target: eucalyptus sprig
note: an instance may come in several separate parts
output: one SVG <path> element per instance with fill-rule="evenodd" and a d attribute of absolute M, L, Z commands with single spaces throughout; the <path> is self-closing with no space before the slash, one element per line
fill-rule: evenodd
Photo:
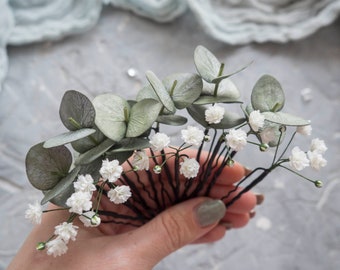
<path fill-rule="evenodd" d="M 49 202 L 59 206 L 61 210 L 70 212 L 69 225 L 78 216 L 86 226 L 98 226 L 103 218 L 107 222 L 139 226 L 151 219 L 171 205 L 202 195 L 209 196 L 211 190 L 225 166 L 233 166 L 236 154 L 247 145 L 253 146 L 263 152 L 273 147 L 274 157 L 270 165 L 257 168 L 241 180 L 234 189 L 221 198 L 228 208 L 245 193 L 262 181 L 269 173 L 278 168 L 282 168 L 312 182 L 318 187 L 322 185 L 321 181 L 307 178 L 297 172 L 308 166 L 318 170 L 327 164 L 322 155 L 328 149 L 322 140 L 314 139 L 308 151 L 302 151 L 296 145 L 288 158 L 286 154 L 296 133 L 308 135 L 311 130 L 310 122 L 294 115 L 284 112 L 285 98 L 284 92 L 279 82 L 271 75 L 263 75 L 255 84 L 251 93 L 251 104 L 244 104 L 239 100 L 240 92 L 230 78 L 245 68 L 229 74 L 224 74 L 224 65 L 210 51 L 202 46 L 198 46 L 193 54 L 197 73 L 174 73 L 160 80 L 151 70 L 146 72 L 147 83 L 138 93 L 135 100 L 127 100 L 114 93 L 105 93 L 97 96 L 92 100 L 76 90 L 66 91 L 62 99 L 59 110 L 60 119 L 68 131 L 33 146 L 28 152 L 26 158 L 26 171 L 29 180 L 34 187 L 42 191 L 44 195 L 41 204 Z M 160 131 L 163 125 L 178 126 L 186 126 L 181 132 L 184 143 L 176 147 L 170 145 L 170 137 Z M 128 209 L 129 215 L 100 208 L 102 197 L 107 197 L 112 202 Z M 53 251 L 53 241 L 60 241 L 59 236 L 54 234 L 48 241 L 39 243 L 39 250 L 47 246 L 49 254 L 60 255 L 66 250 Z M 41 211 L 37 205 L 31 205 L 26 215 L 37 222 Z M 296 129 L 288 142 L 284 144 L 287 127 Z M 196 155 L 192 158 L 187 150 L 191 147 L 197 147 Z M 187 127 L 188 117 L 192 118 L 197 125 Z M 228 108 L 235 105 L 241 108 L 239 114 Z M 182 110 L 187 110 L 187 118 L 178 112 Z M 204 148 L 209 148 L 207 155 L 202 159 Z M 237 187 L 241 185 L 245 185 L 242 191 Z M 183 187 L 183 183 L 182 178 L 187 178 Z"/>

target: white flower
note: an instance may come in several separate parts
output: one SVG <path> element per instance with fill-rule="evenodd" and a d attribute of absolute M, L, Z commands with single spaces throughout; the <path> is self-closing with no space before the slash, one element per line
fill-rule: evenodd
<path fill-rule="evenodd" d="M 305 152 L 304 152 L 297 146 L 293 148 L 291 152 L 291 156 L 289 158 L 289 163 L 291 167 L 299 171 L 303 170 L 304 168 L 309 166 L 309 161 Z"/>
<path fill-rule="evenodd" d="M 190 158 L 184 157 L 183 162 L 180 163 L 181 167 L 180 168 L 180 173 L 185 176 L 183 177 L 189 178 L 193 178 L 197 176 L 200 166 L 198 162 L 194 158 Z"/>
<path fill-rule="evenodd" d="M 80 216 L 79 217 L 80 221 L 84 224 L 85 227 L 96 227 L 100 225 L 101 221 L 100 217 L 93 211 L 89 211 L 84 213 Z"/>
<path fill-rule="evenodd" d="M 240 129 L 231 129 L 227 135 L 225 137 L 227 146 L 236 151 L 239 151 L 243 149 L 247 143 L 247 136 L 246 132 Z"/>
<path fill-rule="evenodd" d="M 126 202 L 131 196 L 130 186 L 122 185 L 121 186 L 117 186 L 113 189 L 111 189 L 108 193 L 109 200 L 116 204 L 120 204 Z"/>
<path fill-rule="evenodd" d="M 42 217 L 42 213 L 43 213 L 41 205 L 37 202 L 33 203 L 35 204 L 30 204 L 29 203 L 28 208 L 25 212 L 25 218 L 27 219 L 34 224 L 40 224 L 41 222 Z"/>
<path fill-rule="evenodd" d="M 110 182 L 114 182 L 118 180 L 118 179 L 121 175 L 123 171 L 123 170 L 122 166 L 119 165 L 119 161 L 118 160 L 114 160 L 110 161 L 107 159 L 102 161 L 102 166 L 99 171 L 104 180 L 108 180 Z"/>
<path fill-rule="evenodd" d="M 83 175 L 79 175 L 76 182 L 73 183 L 76 193 L 78 191 L 88 192 L 91 193 L 96 190 L 96 188 L 94 184 L 93 185 L 94 181 L 91 175 L 87 174 L 85 176 Z"/>
<path fill-rule="evenodd" d="M 149 158 L 145 151 L 143 150 L 141 151 L 136 151 L 134 154 L 132 162 L 132 166 L 136 168 L 138 169 L 136 170 L 149 170 Z"/>
<path fill-rule="evenodd" d="M 78 231 L 77 231 L 79 227 L 74 225 L 72 224 L 74 223 L 63 222 L 62 224 L 55 226 L 55 229 L 54 234 L 59 237 L 66 243 L 68 243 L 69 240 L 75 241 L 76 236 Z"/>
<path fill-rule="evenodd" d="M 48 255 L 52 255 L 55 257 L 60 256 L 66 253 L 68 249 L 67 244 L 59 237 L 56 238 L 46 243 L 47 253 Z"/>
<path fill-rule="evenodd" d="M 311 125 L 307 125 L 303 126 L 299 126 L 296 128 L 296 132 L 302 135 L 306 136 L 310 136 L 312 131 L 312 129 Z"/>
<path fill-rule="evenodd" d="M 66 204 L 66 205 L 70 207 L 69 211 L 73 213 L 77 213 L 77 214 L 81 215 L 83 211 L 87 211 L 91 209 L 92 207 L 92 202 L 91 200 L 92 196 L 89 192 L 85 192 L 79 191 L 74 193 L 67 199 Z"/>
<path fill-rule="evenodd" d="M 270 142 L 275 140 L 276 138 L 275 132 L 275 128 L 273 127 L 270 127 L 266 128 L 260 132 L 260 135 L 262 143 L 268 144 Z"/>
<path fill-rule="evenodd" d="M 253 131 L 258 132 L 260 128 L 262 128 L 264 126 L 264 122 L 265 118 L 260 112 L 259 110 L 254 110 L 256 111 L 252 111 L 249 116 L 249 124 L 251 127 Z"/>
<path fill-rule="evenodd" d="M 324 154 L 328 148 L 327 147 L 324 141 L 319 139 L 320 138 L 316 138 L 312 140 L 310 147 L 310 151 L 319 153 L 320 154 Z"/>
<path fill-rule="evenodd" d="M 214 105 L 205 110 L 205 120 L 210 124 L 216 124 L 220 123 L 223 118 L 225 110 L 223 107 L 216 105 Z"/>
<path fill-rule="evenodd" d="M 167 147 L 170 143 L 170 137 L 163 133 L 155 133 L 151 138 L 150 142 L 152 150 L 156 151 L 160 151 Z"/>
<path fill-rule="evenodd" d="M 204 132 L 200 129 L 196 127 L 192 126 L 188 126 L 187 128 L 181 131 L 182 137 L 181 137 L 184 141 L 186 143 L 195 146 L 199 146 L 202 142 L 204 138 Z"/>
<path fill-rule="evenodd" d="M 315 151 L 308 151 L 307 153 L 308 159 L 309 157 L 311 167 L 318 171 L 323 167 L 327 165 L 327 160 L 323 158 L 322 154 L 319 153 Z"/>

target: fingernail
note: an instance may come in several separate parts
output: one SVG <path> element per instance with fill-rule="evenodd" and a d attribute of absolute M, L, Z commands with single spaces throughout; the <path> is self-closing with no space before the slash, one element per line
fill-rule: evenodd
<path fill-rule="evenodd" d="M 249 213 L 249 217 L 252 218 L 254 218 L 256 214 L 256 211 L 255 210 L 251 210 Z"/>
<path fill-rule="evenodd" d="M 220 222 L 219 225 L 221 225 L 225 227 L 227 231 L 228 230 L 229 230 L 233 228 L 233 227 L 232 223 L 226 222 Z"/>
<path fill-rule="evenodd" d="M 264 195 L 262 194 L 257 194 L 255 195 L 256 197 L 256 203 L 257 205 L 261 205 L 263 203 L 264 199 Z"/>
<path fill-rule="evenodd" d="M 211 225 L 215 223 L 221 219 L 225 214 L 226 210 L 226 208 L 224 204 L 221 200 L 208 200 L 200 204 L 196 209 L 196 214 L 199 225 L 203 227 Z"/>
<path fill-rule="evenodd" d="M 247 176 L 253 171 L 253 170 L 247 167 L 244 167 L 244 175 Z"/>

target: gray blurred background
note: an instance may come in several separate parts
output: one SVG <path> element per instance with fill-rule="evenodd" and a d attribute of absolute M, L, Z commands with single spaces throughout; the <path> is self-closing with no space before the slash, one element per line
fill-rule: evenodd
<path fill-rule="evenodd" d="M 229 231 L 224 239 L 212 244 L 190 246 L 177 251 L 159 264 L 155 269 L 187 269 L 282 270 L 286 269 L 307 270 L 325 269 L 334 270 L 340 268 L 340 178 L 339 167 L 340 123 L 339 119 L 340 79 L 340 20 L 299 41 L 292 41 L 282 44 L 272 43 L 240 45 L 232 46 L 214 39 L 203 31 L 192 13 L 188 12 L 171 23 L 159 24 L 124 11 L 107 7 L 103 10 L 96 26 L 84 33 L 52 42 L 42 42 L 31 45 L 7 47 L 9 67 L 0 96 L 0 269 L 5 269 L 31 229 L 31 225 L 23 217 L 28 203 L 41 198 L 40 194 L 31 187 L 25 176 L 24 158 L 30 146 L 65 131 L 58 117 L 58 110 L 62 94 L 69 89 L 76 89 L 91 97 L 99 93 L 112 91 L 127 98 L 133 98 L 145 81 L 144 71 L 153 70 L 160 78 L 175 72 L 194 72 L 193 53 L 196 46 L 200 44 L 212 51 L 220 60 L 226 62 L 226 71 L 232 71 L 252 61 L 252 65 L 244 71 L 234 76 L 233 80 L 241 92 L 244 100 L 248 101 L 252 87 L 261 74 L 269 73 L 278 79 L 286 92 L 286 110 L 312 121 L 313 131 L 312 136 L 324 139 L 330 149 L 325 153 L 329 165 L 319 173 L 306 170 L 307 175 L 325 182 L 323 189 L 316 189 L 313 185 L 285 171 L 278 170 L 257 187 L 256 191 L 266 194 L 265 203 L 258 207 L 256 216 L 245 229 Z M 261 153 L 251 154 L 244 152 L 237 160 L 250 167 L 255 167 L 263 158 Z M 175 128 L 169 131 L 175 143 L 179 130 Z M 303 147 L 308 145 L 301 136 L 296 142 Z M 135 77 L 127 75 L 132 68 L 136 73 Z"/>

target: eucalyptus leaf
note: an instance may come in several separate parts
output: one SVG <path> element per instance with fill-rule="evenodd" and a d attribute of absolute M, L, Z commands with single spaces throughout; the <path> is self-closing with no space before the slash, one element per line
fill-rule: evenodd
<path fill-rule="evenodd" d="M 118 159 L 116 160 L 118 160 L 120 164 L 122 164 L 129 158 L 133 155 L 134 151 L 126 151 L 124 152 L 114 152 L 110 153 L 112 152 L 107 153 L 107 158 L 110 160 Z"/>
<path fill-rule="evenodd" d="M 186 124 L 188 120 L 184 117 L 179 115 L 162 115 L 158 116 L 156 121 L 163 124 L 175 126 L 180 126 Z"/>
<path fill-rule="evenodd" d="M 103 134 L 109 138 L 114 141 L 120 141 L 125 136 L 126 130 L 126 123 L 127 119 L 130 109 L 128 102 L 124 99 L 116 95 L 108 93 L 108 94 L 99 95 L 92 101 L 96 111 L 96 115 L 95 122 L 97 126 Z"/>
<path fill-rule="evenodd" d="M 54 204 L 58 206 L 63 208 L 67 208 L 68 207 L 66 204 L 67 199 L 75 192 L 74 186 L 72 185 L 70 185 L 61 193 L 57 195 L 51 199 L 49 201 Z M 45 195 L 50 191 L 43 191 L 43 194 Z"/>
<path fill-rule="evenodd" d="M 187 108 L 188 112 L 196 122 L 207 128 L 208 127 L 210 127 L 216 129 L 227 129 L 235 127 L 245 122 L 245 118 L 240 116 L 236 113 L 228 111 L 225 111 L 223 118 L 220 123 L 216 124 L 208 124 L 205 119 L 205 113 L 206 107 L 201 105 L 193 105 Z"/>
<path fill-rule="evenodd" d="M 242 71 L 248 67 L 251 63 L 249 63 L 249 64 L 241 68 L 236 71 L 229 74 L 220 76 L 215 78 L 215 79 L 212 80 L 212 83 L 217 84 L 226 79 Z"/>
<path fill-rule="evenodd" d="M 26 173 L 29 180 L 32 185 L 36 188 L 40 190 L 48 190 L 52 188 L 63 178 L 67 175 L 71 166 L 72 162 L 72 156 L 69 150 L 64 146 L 60 146 L 52 148 L 45 149 L 42 142 L 30 148 L 26 156 L 25 162 L 26 166 Z"/>
<path fill-rule="evenodd" d="M 280 111 L 283 107 L 285 102 L 285 98 L 284 93 L 280 84 L 275 78 L 269 75 L 263 75 L 256 83 L 252 91 L 251 98 L 252 107 L 256 110 L 260 110 L 260 112 L 264 112 L 269 111 L 275 112 Z"/>
<path fill-rule="evenodd" d="M 102 143 L 95 147 L 82 154 L 76 159 L 75 164 L 80 165 L 78 164 L 85 165 L 83 164 L 88 164 L 95 160 L 99 157 L 101 156 L 112 147 L 115 143 L 115 142 L 110 139 L 107 139 L 102 142 Z"/>
<path fill-rule="evenodd" d="M 202 91 L 203 85 L 202 79 L 197 74 L 185 73 L 177 73 L 166 77 L 162 82 L 167 90 L 171 95 L 171 97 L 177 109 L 183 109 L 192 104 L 200 95 Z M 175 81 L 177 81 L 176 87 L 174 89 L 172 93 L 170 93 L 172 87 Z"/>
<path fill-rule="evenodd" d="M 240 96 L 240 93 L 236 86 L 231 79 L 226 79 L 222 81 L 221 81 L 217 87 L 217 91 L 216 96 L 229 98 L 231 100 L 238 100 Z M 205 82 L 204 80 L 203 85 L 202 94 L 200 95 L 207 95 L 214 96 L 215 89 L 216 85 L 211 83 Z"/>
<path fill-rule="evenodd" d="M 153 89 L 158 97 L 159 100 L 167 110 L 173 113 L 175 112 L 175 108 L 174 103 L 171 98 L 164 85 L 152 71 L 147 71 L 146 74 L 146 76 Z"/>
<path fill-rule="evenodd" d="M 96 132 L 96 130 L 91 128 L 83 128 L 75 131 L 71 131 L 64 133 L 63 133 L 50 139 L 46 141 L 45 142 L 43 146 L 46 148 L 49 148 L 67 144 L 68 143 L 84 138 Z"/>
<path fill-rule="evenodd" d="M 90 174 L 94 180 L 95 183 L 99 181 L 101 177 L 99 170 L 102 167 L 103 157 L 101 156 L 99 157 L 91 162 L 91 163 L 83 165 L 80 166 L 80 169 L 79 174 L 86 175 L 86 174 Z"/>
<path fill-rule="evenodd" d="M 79 153 L 83 153 L 95 147 L 105 140 L 106 136 L 94 125 L 94 129 L 97 131 L 94 133 L 90 135 L 92 136 L 88 136 L 79 140 L 71 142 L 73 149 Z"/>
<path fill-rule="evenodd" d="M 132 151 L 139 149 L 144 149 L 150 147 L 150 144 L 148 139 L 142 138 L 124 138 L 109 152 L 109 154 L 121 152 L 125 152 Z"/>
<path fill-rule="evenodd" d="M 235 98 L 224 97 L 204 96 L 200 96 L 193 104 L 197 105 L 201 105 L 217 103 L 241 103 L 243 102 L 233 99 Z"/>
<path fill-rule="evenodd" d="M 270 112 L 264 112 L 262 113 L 266 120 L 272 122 L 283 125 L 288 126 L 302 126 L 309 125 L 310 123 L 310 121 L 304 119 L 287 113 L 281 112 L 274 112 L 276 113 Z"/>
<path fill-rule="evenodd" d="M 143 99 L 135 104 L 131 109 L 126 135 L 126 137 L 138 137 L 150 128 L 157 118 L 162 108 L 163 107 L 161 103 L 155 100 L 151 99 Z"/>
<path fill-rule="evenodd" d="M 59 110 L 59 114 L 62 122 L 66 128 L 72 131 L 82 128 L 90 128 L 93 126 L 95 119 L 95 110 L 90 100 L 86 96 L 79 92 L 75 90 L 68 90 L 64 95 L 61 102 Z"/>
<path fill-rule="evenodd" d="M 73 184 L 73 182 L 79 173 L 80 167 L 75 167 L 70 173 L 59 182 L 50 190 L 47 192 L 41 202 L 42 205 L 46 203 L 57 196 L 58 196 L 64 193 L 65 192 L 69 191 L 69 187 Z"/>
<path fill-rule="evenodd" d="M 208 82 L 212 82 L 215 78 L 219 76 L 220 69 L 222 64 L 220 62 L 209 50 L 202 46 L 198 46 L 195 50 L 194 55 L 194 62 L 197 70 L 201 77 Z"/>

